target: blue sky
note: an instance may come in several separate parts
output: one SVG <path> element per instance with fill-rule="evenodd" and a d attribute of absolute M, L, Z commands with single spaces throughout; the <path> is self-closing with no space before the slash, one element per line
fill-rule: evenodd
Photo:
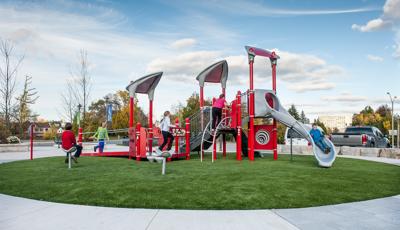
<path fill-rule="evenodd" d="M 278 62 L 278 96 L 285 106 L 295 104 L 309 116 L 349 114 L 360 111 L 365 105 L 377 106 L 388 103 L 387 91 L 400 97 L 400 0 L 374 1 L 363 0 L 357 1 L 260 1 L 229 0 L 216 1 L 166 1 L 76 1 L 59 0 L 55 1 L 0 1 L 0 38 L 14 41 L 17 54 L 26 56 L 18 76 L 21 81 L 26 73 L 33 77 L 33 84 L 39 92 L 40 98 L 32 109 L 42 117 L 49 119 L 60 119 L 61 94 L 65 89 L 66 80 L 71 78 L 70 72 L 76 65 L 79 49 L 87 49 L 93 86 L 91 100 L 96 100 L 110 93 L 124 89 L 130 81 L 152 72 L 164 71 L 164 75 L 155 94 L 155 119 L 159 118 L 163 111 L 177 106 L 198 89 L 195 78 L 200 71 L 215 62 L 224 59 L 228 60 L 229 70 L 227 96 L 230 101 L 238 90 L 248 89 L 248 67 L 244 45 L 251 45 L 275 51 L 282 57 Z M 271 88 L 270 64 L 262 59 L 255 59 L 256 88 Z M 206 87 L 206 96 L 211 97 L 221 92 L 218 86 L 211 85 Z M 147 112 L 147 99 L 139 95 L 139 102 Z M 395 112 L 400 113 L 400 104 L 396 103 Z"/>

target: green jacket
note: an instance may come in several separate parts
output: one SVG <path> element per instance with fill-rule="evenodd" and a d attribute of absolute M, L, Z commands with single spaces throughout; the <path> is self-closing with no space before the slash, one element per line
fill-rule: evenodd
<path fill-rule="evenodd" d="M 98 139 L 109 139 L 108 134 L 108 132 L 106 128 L 100 127 L 99 127 L 97 131 L 94 135 L 95 138 Z"/>

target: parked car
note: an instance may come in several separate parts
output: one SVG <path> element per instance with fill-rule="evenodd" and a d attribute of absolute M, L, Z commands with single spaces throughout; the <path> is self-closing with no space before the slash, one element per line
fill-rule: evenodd
<path fill-rule="evenodd" d="M 347 127 L 344 133 L 331 133 L 331 141 L 337 146 L 351 146 L 372 147 L 385 148 L 390 147 L 390 143 L 387 137 L 377 128 L 373 126 L 350 126 L 352 127 Z"/>
<path fill-rule="evenodd" d="M 303 137 L 292 129 L 286 128 L 285 134 L 284 139 L 285 137 L 285 145 L 290 145 L 290 137 L 292 137 L 292 144 L 295 145 L 299 145 L 306 146 L 311 144 Z M 320 130 L 323 135 L 325 135 L 325 134 L 322 128 L 318 126 L 317 128 Z M 307 124 L 304 125 L 311 129 L 311 125 Z"/>

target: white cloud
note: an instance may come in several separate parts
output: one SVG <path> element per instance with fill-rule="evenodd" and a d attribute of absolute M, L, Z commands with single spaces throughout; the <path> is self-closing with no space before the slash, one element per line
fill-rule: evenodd
<path fill-rule="evenodd" d="M 353 24 L 351 29 L 357 30 L 363 32 L 370 32 L 379 30 L 385 28 L 391 28 L 395 33 L 395 43 L 393 56 L 396 58 L 400 58 L 400 0 L 387 0 L 383 7 L 383 14 L 378 18 L 371 20 L 365 25 L 361 25 Z"/>
<path fill-rule="evenodd" d="M 391 19 L 395 19 L 399 20 L 400 18 L 400 1 L 398 0 L 387 0 L 383 8 L 384 16 Z"/>
<path fill-rule="evenodd" d="M 266 4 L 261 1 L 232 0 L 224 0 L 220 1 L 201 1 L 197 2 L 185 1 L 181 1 L 176 4 L 184 8 L 187 4 L 191 4 L 198 8 L 205 8 L 215 10 L 221 13 L 221 11 L 237 15 L 260 16 L 264 17 L 283 16 L 290 16 L 313 15 L 320 15 L 343 14 L 358 13 L 363 12 L 367 12 L 376 10 L 375 8 L 371 7 L 352 8 L 344 9 L 309 9 L 305 8 L 303 9 L 295 8 L 297 9 L 283 8 L 275 8 Z"/>
<path fill-rule="evenodd" d="M 236 85 L 241 84 L 247 84 L 248 80 L 249 69 L 247 56 L 241 55 L 224 56 L 222 51 L 198 51 L 194 52 L 189 52 L 176 56 L 157 58 L 150 62 L 147 67 L 147 72 L 154 72 L 164 70 L 168 78 L 175 81 L 192 83 L 193 79 L 205 68 L 217 61 L 225 59 L 228 62 L 229 74 L 228 84 Z M 326 90 L 333 89 L 336 85 L 329 79 L 342 74 L 344 71 L 340 66 L 326 64 L 326 61 L 314 55 L 304 54 L 299 54 L 283 51 L 275 51 L 282 57 L 278 61 L 277 74 L 279 80 L 284 82 L 290 90 L 301 93 L 307 91 Z M 256 58 L 254 66 L 254 73 L 255 83 L 265 82 L 266 79 L 270 80 L 271 72 L 270 63 L 269 59 Z"/>
<path fill-rule="evenodd" d="M 328 90 L 332 89 L 337 85 L 333 83 L 325 81 L 308 81 L 304 82 L 300 82 L 288 86 L 288 89 L 293 90 L 296 92 L 301 93 L 309 91 L 315 91 Z"/>
<path fill-rule="evenodd" d="M 167 57 L 157 58 L 151 61 L 147 66 L 146 72 L 152 73 L 150 72 L 165 71 L 165 78 L 181 82 L 193 83 L 197 75 L 204 69 L 215 62 L 221 53 L 217 51 L 196 51 L 194 52 L 189 52 L 181 54 L 177 56 L 171 56 Z"/>
<path fill-rule="evenodd" d="M 383 62 L 384 59 L 382 57 L 369 54 L 367 56 L 368 61 L 369 60 L 375 62 Z"/>
<path fill-rule="evenodd" d="M 353 95 L 350 93 L 341 93 L 341 94 L 334 96 L 332 96 L 322 97 L 322 100 L 333 102 L 362 102 L 367 100 L 367 97 L 363 96 L 359 96 Z"/>
<path fill-rule="evenodd" d="M 183 39 L 177 40 L 172 43 L 171 44 L 170 46 L 175 49 L 181 49 L 190 47 L 196 44 L 197 43 L 196 39 L 190 38 L 187 38 Z"/>
<path fill-rule="evenodd" d="M 391 24 L 389 21 L 385 21 L 380 18 L 375 19 L 371 20 L 365 25 L 361 25 L 353 24 L 351 28 L 354 30 L 357 30 L 363 32 L 370 32 L 379 30 L 387 27 Z"/>

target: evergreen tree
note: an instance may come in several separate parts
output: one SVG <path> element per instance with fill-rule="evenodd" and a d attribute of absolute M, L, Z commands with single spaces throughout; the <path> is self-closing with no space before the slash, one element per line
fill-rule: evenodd
<path fill-rule="evenodd" d="M 306 116 L 303 110 L 302 109 L 300 116 L 300 121 L 304 124 L 309 124 L 310 121 L 309 120 Z"/>
<path fill-rule="evenodd" d="M 297 109 L 296 108 L 294 104 L 292 104 L 288 111 L 288 113 L 292 116 L 297 120 L 300 121 L 300 119 L 301 119 Z"/>

